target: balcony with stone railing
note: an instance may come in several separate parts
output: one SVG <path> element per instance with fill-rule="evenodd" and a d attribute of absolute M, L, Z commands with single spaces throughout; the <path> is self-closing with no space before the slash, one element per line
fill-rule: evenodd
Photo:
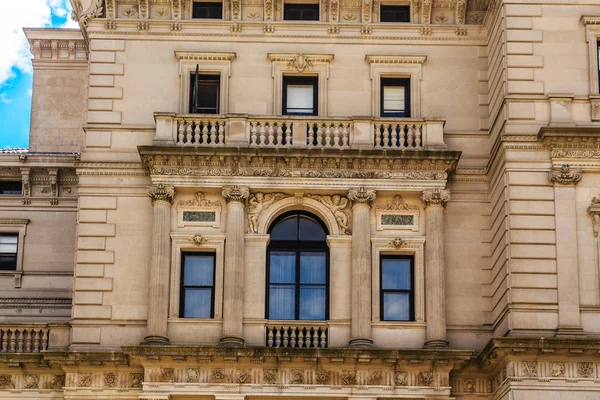
<path fill-rule="evenodd" d="M 69 346 L 70 327 L 68 323 L 8 323 L 4 324 L 0 324 L 0 354 L 5 353 L 37 353 L 48 350 L 65 349 Z"/>
<path fill-rule="evenodd" d="M 318 322 L 299 324 L 295 321 L 281 321 L 279 322 L 269 322 L 266 326 L 266 343 L 267 347 L 302 348 L 324 348 L 328 347 L 328 325 L 324 322 Z"/>
<path fill-rule="evenodd" d="M 264 116 L 232 115 L 215 115 L 160 113 L 155 113 L 156 135 L 153 144 L 159 146 L 171 146 L 195 148 L 204 147 L 320 149 L 346 149 L 403 151 L 442 150 L 446 148 L 443 138 L 443 128 L 445 121 L 437 119 L 351 117 L 347 118 L 333 117 Z"/>

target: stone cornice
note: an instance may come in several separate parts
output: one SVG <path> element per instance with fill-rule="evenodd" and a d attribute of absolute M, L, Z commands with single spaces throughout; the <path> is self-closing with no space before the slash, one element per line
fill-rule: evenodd
<path fill-rule="evenodd" d="M 365 60 L 370 64 L 423 64 L 427 60 L 427 56 L 411 55 L 366 55 Z"/>
<path fill-rule="evenodd" d="M 175 55 L 177 59 L 182 60 L 205 61 L 233 61 L 236 57 L 236 52 L 208 52 L 186 51 L 174 51 Z"/>
<path fill-rule="evenodd" d="M 585 15 L 581 17 L 581 20 L 584 25 L 600 25 L 600 16 L 585 16 Z"/>
<path fill-rule="evenodd" d="M 0 225 L 27 225 L 30 221 L 29 219 L 25 219 L 7 218 L 0 218 Z M 0 303 L 1 303 L 3 299 L 0 299 Z"/>
<path fill-rule="evenodd" d="M 288 53 L 268 53 L 267 58 L 272 62 L 281 62 L 288 63 L 293 62 L 299 58 L 297 57 L 304 57 L 308 63 L 330 63 L 334 58 L 334 54 L 310 54 Z"/>

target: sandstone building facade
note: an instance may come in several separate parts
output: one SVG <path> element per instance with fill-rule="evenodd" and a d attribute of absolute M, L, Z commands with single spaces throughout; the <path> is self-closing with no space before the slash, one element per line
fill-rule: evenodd
<path fill-rule="evenodd" d="M 25 29 L 33 55 L 34 77 L 30 148 L 0 151 L 0 399 L 199 399 L 204 400 L 331 399 L 533 399 L 592 400 L 600 397 L 600 4 L 593 0 L 71 0 L 81 30 Z"/>

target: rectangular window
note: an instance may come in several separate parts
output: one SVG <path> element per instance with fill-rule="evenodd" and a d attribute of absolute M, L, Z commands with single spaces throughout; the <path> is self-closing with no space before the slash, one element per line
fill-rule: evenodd
<path fill-rule="evenodd" d="M 381 117 L 410 117 L 410 78 L 381 78 L 381 97 L 380 101 L 381 107 Z"/>
<path fill-rule="evenodd" d="M 283 76 L 283 97 L 282 101 L 283 107 L 283 115 L 318 115 L 318 76 Z"/>
<path fill-rule="evenodd" d="M 290 4 L 284 4 L 284 20 L 290 20 L 313 21 L 319 21 L 319 4 L 301 4 L 294 3 Z"/>
<path fill-rule="evenodd" d="M 0 271 L 12 271 L 16 270 L 17 266 L 18 234 L 14 234 L 0 233 Z"/>
<path fill-rule="evenodd" d="M 189 112 L 192 114 L 219 114 L 220 92 L 220 75 L 214 74 L 200 74 L 190 73 L 190 103 Z"/>
<path fill-rule="evenodd" d="M 597 50 L 598 67 L 598 71 L 599 91 L 600 93 L 600 40 L 598 41 L 597 42 Z"/>
<path fill-rule="evenodd" d="M 182 256 L 182 265 L 180 303 L 180 317 L 185 318 L 214 318 L 215 268 L 215 253 L 184 253 Z"/>
<path fill-rule="evenodd" d="M 192 17 L 200 19 L 223 19 L 223 6 L 222 2 L 194 2 L 193 5 Z"/>
<path fill-rule="evenodd" d="M 380 10 L 380 22 L 410 22 L 410 6 L 386 5 L 381 5 Z"/>
<path fill-rule="evenodd" d="M 22 182 L 18 181 L 0 181 L 0 195 L 21 195 L 22 193 Z"/>
<path fill-rule="evenodd" d="M 414 260 L 412 256 L 382 255 L 380 261 L 381 274 L 380 277 L 381 286 L 380 295 L 381 313 L 380 317 L 382 321 L 414 321 Z"/>

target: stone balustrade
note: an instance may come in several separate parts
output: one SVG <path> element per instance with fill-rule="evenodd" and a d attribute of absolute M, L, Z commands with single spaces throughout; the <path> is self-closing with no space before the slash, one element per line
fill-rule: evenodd
<path fill-rule="evenodd" d="M 318 325 L 314 324 L 308 325 L 301 325 L 295 324 L 292 320 L 290 324 L 268 324 L 266 327 L 266 341 L 267 347 L 303 348 L 324 348 L 328 346 L 328 329 L 326 325 Z"/>
<path fill-rule="evenodd" d="M 39 353 L 37 352 L 48 350 L 49 336 L 49 328 L 45 325 L 6 325 L 0 327 L 0 353 Z"/>
<path fill-rule="evenodd" d="M 292 148 L 347 149 L 367 150 L 372 149 L 395 150 L 438 150 L 446 148 L 443 138 L 443 120 L 433 119 L 429 120 L 412 118 L 320 117 L 280 116 L 252 116 L 235 114 L 225 115 L 178 115 L 171 113 L 155 113 L 156 127 L 155 145 L 194 147 L 220 147 Z"/>

